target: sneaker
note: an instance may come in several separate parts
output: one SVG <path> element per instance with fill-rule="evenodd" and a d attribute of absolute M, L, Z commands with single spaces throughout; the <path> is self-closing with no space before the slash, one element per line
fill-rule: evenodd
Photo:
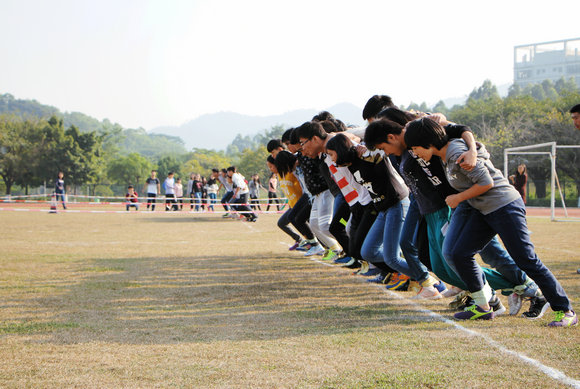
<path fill-rule="evenodd" d="M 460 320 L 490 320 L 494 318 L 494 313 L 493 309 L 485 310 L 474 304 L 474 305 L 468 307 L 463 311 L 455 314 L 453 318 Z"/>
<path fill-rule="evenodd" d="M 367 277 L 374 276 L 380 274 L 380 269 L 376 268 L 372 268 L 374 269 L 369 269 L 369 270 L 363 273 L 359 273 L 359 275 Z"/>
<path fill-rule="evenodd" d="M 327 251 L 325 254 L 322 258 L 322 260 L 329 261 L 333 261 L 338 258 L 338 254 L 335 251 L 331 250 L 327 250 Z"/>
<path fill-rule="evenodd" d="M 298 241 L 296 242 L 291 246 L 290 246 L 288 250 L 291 251 L 292 251 L 296 250 L 299 246 L 301 242 Z"/>
<path fill-rule="evenodd" d="M 518 314 L 521 309 L 523 301 L 523 300 L 522 296 L 514 292 L 508 296 L 509 315 L 513 316 Z"/>
<path fill-rule="evenodd" d="M 498 316 L 502 314 L 505 313 L 506 309 L 505 307 L 497 296 L 498 295 L 495 295 L 489 300 L 489 304 L 494 312 L 494 316 Z"/>
<path fill-rule="evenodd" d="M 428 286 L 426 287 L 422 287 L 417 295 L 413 296 L 412 299 L 426 299 L 433 300 L 440 299 L 443 297 L 437 289 L 433 286 Z"/>
<path fill-rule="evenodd" d="M 369 266 L 367 261 L 362 260 L 361 262 L 360 260 L 361 266 L 357 271 L 356 271 L 351 274 L 355 275 L 359 275 L 368 271 L 369 270 Z"/>
<path fill-rule="evenodd" d="M 554 321 L 550 322 L 547 326 L 554 327 L 567 327 L 576 326 L 578 323 L 578 319 L 576 314 L 574 311 L 570 311 L 570 313 L 565 313 L 562 311 L 554 311 L 555 316 Z"/>
<path fill-rule="evenodd" d="M 409 283 L 407 291 L 411 292 L 415 294 L 421 293 L 420 292 L 422 288 L 419 282 L 412 280 Z"/>
<path fill-rule="evenodd" d="M 475 300 L 470 296 L 468 296 L 464 303 L 460 305 L 457 309 L 460 311 L 462 311 L 469 307 L 473 305 L 475 305 Z"/>
<path fill-rule="evenodd" d="M 400 273 L 394 273 L 390 280 L 389 281 L 386 285 L 386 288 L 390 290 L 401 291 L 405 291 L 407 290 L 410 279 L 408 276 Z"/>
<path fill-rule="evenodd" d="M 447 287 L 445 285 L 442 281 L 438 281 L 437 283 L 433 285 L 439 292 L 439 293 L 443 293 L 447 291 Z M 443 295 L 442 296 L 443 298 Z"/>
<path fill-rule="evenodd" d="M 449 303 L 449 307 L 452 309 L 457 309 L 461 306 L 465 304 L 470 297 L 469 292 L 465 291 L 461 291 L 463 292 L 458 293 L 453 300 Z"/>
<path fill-rule="evenodd" d="M 298 251 L 308 251 L 310 248 L 314 246 L 314 242 L 312 241 L 306 240 L 302 240 L 300 244 L 297 248 Z"/>
<path fill-rule="evenodd" d="M 333 262 L 336 264 L 343 265 L 343 266 L 350 263 L 351 264 L 353 263 L 353 259 L 349 256 L 344 256 L 336 258 Z"/>
<path fill-rule="evenodd" d="M 230 217 L 230 213 L 226 213 L 222 215 L 223 218 L 227 218 Z"/>
<path fill-rule="evenodd" d="M 455 286 L 452 286 L 442 293 L 443 297 L 453 297 L 458 295 L 463 292 L 463 290 Z"/>
<path fill-rule="evenodd" d="M 542 317 L 550 305 L 547 301 L 543 296 L 537 296 L 539 297 L 532 298 L 529 310 L 521 315 L 529 319 L 538 319 Z"/>
<path fill-rule="evenodd" d="M 375 278 L 369 279 L 366 281 L 370 283 L 375 283 L 380 284 L 385 282 L 387 275 L 383 273 L 379 272 Z"/>
<path fill-rule="evenodd" d="M 313 246 L 303 255 L 305 256 L 309 256 L 320 255 L 324 254 L 325 250 L 323 249 L 321 245 L 315 245 L 317 246 Z"/>
<path fill-rule="evenodd" d="M 342 266 L 351 269 L 356 269 L 361 267 L 361 263 L 357 260 L 358 259 L 352 258 L 352 261 L 347 264 L 346 264 Z"/>

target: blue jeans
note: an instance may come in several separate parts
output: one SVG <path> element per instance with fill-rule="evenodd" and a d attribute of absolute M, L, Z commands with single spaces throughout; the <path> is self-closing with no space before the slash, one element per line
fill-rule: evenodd
<path fill-rule="evenodd" d="M 422 275 L 412 272 L 407 263 L 400 255 L 400 248 L 399 244 L 404 218 L 405 207 L 402 200 L 386 210 L 379 212 L 375 221 L 369 231 L 361 249 L 361 254 L 364 259 L 372 263 L 376 263 L 383 262 L 393 269 L 414 279 Z"/>
<path fill-rule="evenodd" d="M 212 193 L 208 193 L 209 199 L 210 199 L 208 207 L 208 210 L 214 211 L 214 204 L 216 203 L 217 195 L 218 194 Z"/>
<path fill-rule="evenodd" d="M 483 248 L 479 254 L 484 262 L 494 269 L 515 286 L 524 284 L 527 278 L 526 274 L 521 270 L 503 247 L 495 235 L 488 244 Z M 466 201 L 461 203 L 453 212 L 449 226 L 443 246 L 443 255 L 447 258 L 458 236 L 464 228 L 464 226 L 472 213 L 480 213 Z M 457 273 L 453 263 L 449 262 L 450 267 Z"/>
<path fill-rule="evenodd" d="M 445 258 L 455 265 L 457 272 L 467 285 L 470 291 L 474 292 L 482 289 L 485 279 L 481 270 L 472 256 L 481 251 L 496 234 L 500 236 L 507 250 L 517 265 L 532 279 L 537 283 L 554 311 L 567 311 L 572 309 L 570 302 L 564 290 L 555 277 L 536 255 L 533 244 L 530 239 L 525 216 L 525 206 L 522 199 L 518 199 L 485 216 L 479 212 L 471 212 L 456 240 L 452 241 L 446 237 L 446 245 L 450 256 Z"/>
<path fill-rule="evenodd" d="M 407 211 L 402 229 L 400 241 L 400 247 L 406 260 L 411 272 L 417 275 L 418 278 L 413 277 L 416 281 L 421 282 L 426 281 L 429 275 L 428 270 L 418 257 L 418 250 L 415 243 L 417 230 L 421 217 L 417 202 L 413 195 L 409 196 L 410 203 Z"/>
<path fill-rule="evenodd" d="M 194 192 L 195 206 L 195 211 L 199 211 L 202 197 L 202 192 Z"/>

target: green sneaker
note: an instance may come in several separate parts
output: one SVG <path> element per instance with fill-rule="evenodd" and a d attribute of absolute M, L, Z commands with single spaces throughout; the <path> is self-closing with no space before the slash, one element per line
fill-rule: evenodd
<path fill-rule="evenodd" d="M 567 327 L 576 326 L 578 323 L 578 319 L 576 314 L 574 311 L 570 311 L 570 313 L 566 313 L 563 311 L 554 311 L 555 316 L 554 321 L 550 322 L 547 326 L 554 327 Z"/>
<path fill-rule="evenodd" d="M 338 258 L 338 254 L 332 250 L 327 250 L 327 251 L 323 257 L 322 256 L 322 260 L 329 261 L 333 261 Z"/>

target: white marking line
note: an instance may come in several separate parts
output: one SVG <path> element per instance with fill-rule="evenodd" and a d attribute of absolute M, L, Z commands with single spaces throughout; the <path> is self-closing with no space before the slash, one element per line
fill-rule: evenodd
<path fill-rule="evenodd" d="M 580 388 L 580 381 L 566 376 L 563 372 L 545 365 L 536 360 L 514 351 L 507 348 L 500 343 L 485 335 L 469 329 L 462 326 L 456 322 L 448 319 L 430 310 L 425 308 L 413 301 L 412 301 L 378 285 L 375 285 L 392 297 L 402 300 L 411 305 L 417 310 L 445 323 L 453 326 L 459 330 L 469 335 L 482 338 L 485 341 L 490 345 L 505 353 L 516 357 L 536 368 L 548 376 L 565 384 L 576 388 Z"/>
<path fill-rule="evenodd" d="M 445 323 L 451 325 L 457 329 L 471 336 L 479 337 L 493 347 L 504 353 L 517 357 L 526 363 L 536 368 L 543 373 L 556 380 L 569 386 L 580 389 L 580 381 L 567 376 L 563 372 L 545 365 L 538 361 L 523 354 L 514 351 L 507 348 L 500 343 L 485 335 L 469 329 L 462 326 L 456 322 L 448 319 L 443 316 L 423 307 L 419 304 L 413 301 L 399 295 L 394 292 L 387 289 L 382 285 L 372 284 L 395 299 L 403 300 L 410 305 L 411 305 L 418 311 L 427 314 L 432 317 Z M 317 262 L 324 265 L 332 267 L 339 267 L 313 258 L 307 258 L 314 262 Z M 366 280 L 358 278 L 363 283 Z"/>

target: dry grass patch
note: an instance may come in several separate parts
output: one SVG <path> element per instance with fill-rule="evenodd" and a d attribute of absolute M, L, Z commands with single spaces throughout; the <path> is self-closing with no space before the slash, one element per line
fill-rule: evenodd
<path fill-rule="evenodd" d="M 256 224 L 222 219 L 218 216 L 133 213 L 129 214 L 56 214 L 4 212 L 0 232 L 7 243 L 0 265 L 0 387 L 129 387 L 290 388 L 517 387 L 552 388 L 559 384 L 532 367 L 489 346 L 485 341 L 468 335 L 416 309 L 409 301 L 394 299 L 380 289 L 367 284 L 344 269 L 326 267 L 289 252 L 281 242 L 289 240 L 275 227 L 276 216 L 262 216 Z M 475 322 L 464 325 L 579 380 L 580 340 L 578 328 L 559 330 L 545 328 L 547 318 L 536 322 L 513 317 L 501 317 L 491 323 Z M 577 308 L 580 304 L 579 276 L 574 273 L 580 265 L 580 224 L 549 223 L 535 218 L 529 222 L 539 254 L 562 282 Z M 427 302 L 420 305 L 449 318 L 452 314 L 444 302 Z"/>

